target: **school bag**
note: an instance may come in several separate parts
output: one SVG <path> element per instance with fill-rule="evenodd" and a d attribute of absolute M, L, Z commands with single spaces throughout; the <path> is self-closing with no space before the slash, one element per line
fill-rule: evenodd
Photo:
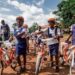
<path fill-rule="evenodd" d="M 55 36 L 57 36 L 57 31 L 59 28 L 61 33 L 62 31 L 60 28 L 56 27 L 55 28 Z M 51 36 L 50 32 L 48 27 L 48 37 L 51 38 L 52 38 L 52 34 Z M 57 38 L 58 41 L 61 39 Z"/>

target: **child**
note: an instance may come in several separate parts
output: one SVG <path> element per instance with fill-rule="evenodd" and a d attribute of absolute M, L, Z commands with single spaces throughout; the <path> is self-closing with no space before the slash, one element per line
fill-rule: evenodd
<path fill-rule="evenodd" d="M 16 18 L 17 25 L 18 27 L 14 32 L 14 34 L 18 42 L 17 41 L 16 49 L 17 59 L 20 69 L 19 68 L 19 73 L 21 73 L 25 71 L 26 67 L 26 45 L 27 47 L 26 42 L 26 38 L 22 36 L 25 35 L 25 28 L 23 27 L 24 19 L 22 16 L 20 16 Z M 22 54 L 23 58 L 23 65 L 22 65 L 20 57 L 21 57 Z"/>
<path fill-rule="evenodd" d="M 49 37 L 47 38 L 51 38 L 52 39 L 49 46 L 50 57 L 51 59 L 50 58 L 51 62 L 51 67 L 55 66 L 54 65 L 53 62 L 54 64 L 53 59 L 54 55 L 55 56 L 56 66 L 56 70 L 54 71 L 59 72 L 59 56 L 58 58 L 59 50 L 59 42 L 61 37 L 61 33 L 60 28 L 55 27 L 55 22 L 56 24 L 55 18 L 50 18 L 48 21 L 49 27 L 44 31 L 42 31 L 36 34 L 44 33 L 43 32 Z"/>

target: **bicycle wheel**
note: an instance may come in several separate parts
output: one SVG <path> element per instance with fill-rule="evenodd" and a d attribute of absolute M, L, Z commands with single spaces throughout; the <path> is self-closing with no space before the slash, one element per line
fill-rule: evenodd
<path fill-rule="evenodd" d="M 40 70 L 40 66 L 42 57 L 43 56 L 39 55 L 38 54 L 36 62 L 36 66 L 35 75 L 38 75 Z"/>

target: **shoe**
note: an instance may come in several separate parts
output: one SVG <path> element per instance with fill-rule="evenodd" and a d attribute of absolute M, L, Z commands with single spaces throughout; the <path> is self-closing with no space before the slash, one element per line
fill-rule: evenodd
<path fill-rule="evenodd" d="M 15 71 L 15 68 L 17 67 L 13 67 L 11 64 L 11 68 Z"/>
<path fill-rule="evenodd" d="M 15 63 L 11 63 L 11 67 L 15 72 L 16 64 Z"/>
<path fill-rule="evenodd" d="M 59 72 L 59 67 L 57 65 L 56 68 L 55 72 Z"/>
<path fill-rule="evenodd" d="M 21 67 L 21 71 L 23 74 L 26 70 L 26 68 L 25 67 Z"/>
<path fill-rule="evenodd" d="M 17 74 L 19 75 L 25 72 L 25 68 L 21 67 L 17 69 Z"/>
<path fill-rule="evenodd" d="M 54 63 L 52 61 L 50 67 L 53 67 L 54 65 Z"/>
<path fill-rule="evenodd" d="M 22 72 L 21 67 L 16 70 L 17 71 L 17 75 L 20 75 Z"/>

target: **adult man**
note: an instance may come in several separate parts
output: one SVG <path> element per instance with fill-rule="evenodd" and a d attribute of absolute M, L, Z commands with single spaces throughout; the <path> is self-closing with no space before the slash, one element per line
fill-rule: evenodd
<path fill-rule="evenodd" d="M 8 25 L 6 24 L 4 20 L 2 20 L 1 23 L 2 24 L 1 29 L 4 40 L 5 41 L 9 39 L 10 35 L 10 29 Z"/>

